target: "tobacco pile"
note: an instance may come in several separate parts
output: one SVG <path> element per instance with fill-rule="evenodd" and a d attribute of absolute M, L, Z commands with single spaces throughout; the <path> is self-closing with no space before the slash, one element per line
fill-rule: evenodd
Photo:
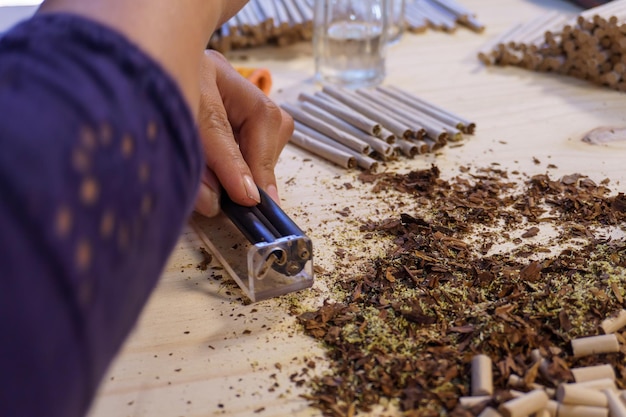
<path fill-rule="evenodd" d="M 482 409 L 465 410 L 457 404 L 459 397 L 469 395 L 469 369 L 472 356 L 482 353 L 492 357 L 496 392 L 492 407 L 508 399 L 507 379 L 511 373 L 523 376 L 527 387 L 536 382 L 551 387 L 572 379 L 569 367 L 608 363 L 614 366 L 621 389 L 625 388 L 626 372 L 624 342 L 625 332 L 619 335 L 622 352 L 573 359 L 569 342 L 572 338 L 599 334 L 598 323 L 625 306 L 626 266 L 626 243 L 623 239 L 623 227 L 626 216 L 626 195 L 610 195 L 607 179 L 599 185 L 578 173 L 555 180 L 546 175 L 510 179 L 508 172 L 491 168 L 472 173 L 466 168 L 461 175 L 448 181 L 441 178 L 435 165 L 431 169 L 406 173 L 361 174 L 360 179 L 397 210 L 398 215 L 381 221 L 361 220 L 363 239 L 388 241 L 388 251 L 382 256 L 367 255 L 358 261 L 357 272 L 328 278 L 334 287 L 333 298 L 315 311 L 297 312 L 306 333 L 326 344 L 330 366 L 328 373 L 310 380 L 311 392 L 307 397 L 313 406 L 332 416 L 347 416 L 392 401 L 409 416 L 476 416 Z M 546 374 L 538 373 L 529 353 L 537 347 L 551 363 Z M 338 264 L 355 264 L 355 259 L 339 259 Z M 609 232 L 621 234 L 622 238 L 610 239 Z"/>

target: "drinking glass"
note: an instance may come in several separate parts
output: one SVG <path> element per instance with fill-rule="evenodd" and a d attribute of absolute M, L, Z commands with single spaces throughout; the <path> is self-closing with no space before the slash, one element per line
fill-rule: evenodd
<path fill-rule="evenodd" d="M 388 43 L 393 44 L 399 41 L 404 31 L 405 25 L 404 17 L 405 13 L 405 0 L 387 0 L 388 20 Z"/>
<path fill-rule="evenodd" d="M 350 87 L 358 87 L 379 84 L 385 77 L 385 60 L 388 31 L 388 17 L 387 0 L 315 0 L 314 19 L 314 32 L 313 41 L 316 76 L 318 80 Z"/>

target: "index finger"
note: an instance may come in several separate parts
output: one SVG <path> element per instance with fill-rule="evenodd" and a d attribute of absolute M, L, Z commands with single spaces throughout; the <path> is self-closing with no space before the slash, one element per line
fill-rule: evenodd
<path fill-rule="evenodd" d="M 208 52 L 216 64 L 222 69 L 216 73 L 217 81 L 233 132 L 238 141 L 240 150 L 257 184 L 264 189 L 276 200 L 277 196 L 274 169 L 279 156 L 285 145 L 289 140 L 293 131 L 293 122 L 292 118 L 256 87 L 245 79 L 233 69 L 223 56 L 215 52 Z"/>
<path fill-rule="evenodd" d="M 250 206 L 260 202 L 260 196 L 251 172 L 246 163 L 235 139 L 234 134 L 221 98 L 220 92 L 215 82 L 215 68 L 207 61 L 203 61 L 202 71 L 206 73 L 202 75 L 200 107 L 198 121 L 205 159 L 208 167 L 214 172 L 221 184 L 234 202 Z M 213 190 L 218 194 L 221 190 Z"/>

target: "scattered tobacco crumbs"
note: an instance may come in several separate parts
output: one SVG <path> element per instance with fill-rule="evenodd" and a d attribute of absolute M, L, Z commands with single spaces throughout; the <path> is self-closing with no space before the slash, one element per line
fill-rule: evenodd
<path fill-rule="evenodd" d="M 213 257 L 212 256 L 205 248 L 201 247 L 200 246 L 199 250 L 201 253 L 202 257 L 203 257 L 201 262 L 197 265 L 197 268 L 202 271 L 207 271 L 208 267 L 212 261 Z"/>
<path fill-rule="evenodd" d="M 378 221 L 360 219 L 362 234 L 388 243 L 386 253 L 364 255 L 353 272 L 339 271 L 329 279 L 333 296 L 314 311 L 293 310 L 307 334 L 325 343 L 330 370 L 309 380 L 310 393 L 304 397 L 328 416 L 348 416 L 390 400 L 409 416 L 476 416 L 481 409 L 466 410 L 457 406 L 458 397 L 469 395 L 470 358 L 479 353 L 490 355 L 494 363 L 494 406 L 507 399 L 506 382 L 511 373 L 525 377 L 526 386 L 536 382 L 553 388 L 562 381 L 571 381 L 570 367 L 609 363 L 615 368 L 620 388 L 626 388 L 625 352 L 573 359 L 569 346 L 572 338 L 599 334 L 599 322 L 623 308 L 626 283 L 626 243 L 623 238 L 626 203 L 624 194 L 610 195 L 610 190 L 577 173 L 555 180 L 544 174 L 512 181 L 506 171 L 494 168 L 461 171 L 461 175 L 450 180 L 441 179 L 438 167 L 406 173 L 361 174 L 359 180 L 372 186 L 373 193 L 384 193 L 384 200 L 397 208 L 397 215 Z M 546 375 L 534 371 L 530 352 L 537 347 L 549 359 L 550 367 Z M 544 230 L 551 235 L 548 242 L 539 242 Z M 389 203 L 392 196 L 399 198 L 397 203 Z M 292 379 L 301 381 L 302 375 L 293 375 Z M 625 332 L 618 336 L 624 343 Z"/>

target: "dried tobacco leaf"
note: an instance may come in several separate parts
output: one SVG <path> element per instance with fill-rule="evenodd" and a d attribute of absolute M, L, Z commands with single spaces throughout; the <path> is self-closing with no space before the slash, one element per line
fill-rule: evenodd
<path fill-rule="evenodd" d="M 341 273 L 332 277 L 333 299 L 317 310 L 298 315 L 306 333 L 325 342 L 330 362 L 329 373 L 311 379 L 309 401 L 326 415 L 337 416 L 356 411 L 368 411 L 383 398 L 391 399 L 408 416 L 476 416 L 482 408 L 466 410 L 457 406 L 457 399 L 469 393 L 469 366 L 472 356 L 480 352 L 491 357 L 495 366 L 494 381 L 497 387 L 505 388 L 510 374 L 522 375 L 527 386 L 535 381 L 553 387 L 558 383 L 571 380 L 570 367 L 610 362 L 620 377 L 621 389 L 626 373 L 625 353 L 573 359 L 568 349 L 571 338 L 597 333 L 598 322 L 623 307 L 626 284 L 626 242 L 622 239 L 600 238 L 608 228 L 623 228 L 626 217 L 626 197 L 622 194 L 611 197 L 605 181 L 600 185 L 577 173 L 555 180 L 544 174 L 515 182 L 501 169 L 462 170 L 462 175 L 446 181 L 440 178 L 439 169 L 433 165 L 430 169 L 400 174 L 388 172 L 379 174 L 363 173 L 358 179 L 371 186 L 374 193 L 384 192 L 385 202 L 402 208 L 397 215 L 378 221 L 361 218 L 361 232 L 371 240 L 386 242 L 388 249 L 383 256 L 372 256 L 362 249 L 360 259 L 353 254 L 358 273 Z M 537 237 L 540 228 L 528 224 L 545 224 L 557 231 L 557 236 L 540 244 L 518 244 L 510 236 Z M 546 354 L 547 364 L 543 369 L 529 357 L 534 348 Z M 491 405 L 495 406 L 509 398 L 497 392 Z"/>

